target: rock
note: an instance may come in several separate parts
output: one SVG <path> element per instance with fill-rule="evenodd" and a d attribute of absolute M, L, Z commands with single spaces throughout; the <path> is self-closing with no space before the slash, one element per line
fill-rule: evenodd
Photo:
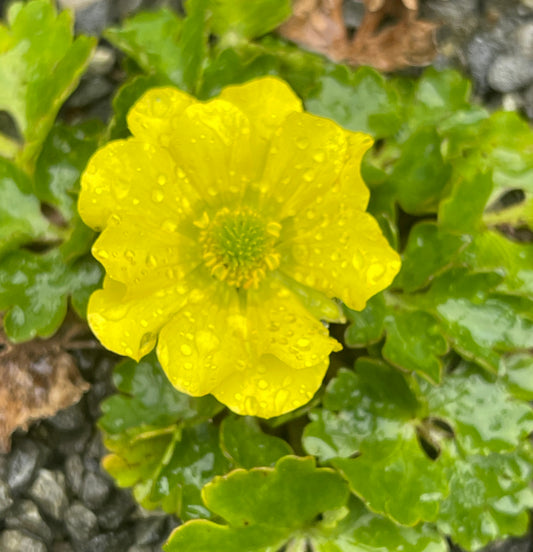
<path fill-rule="evenodd" d="M 65 525 L 69 535 L 74 542 L 86 542 L 98 533 L 98 524 L 96 515 L 82 504 L 78 502 L 74 502 L 67 510 L 65 514 Z"/>
<path fill-rule="evenodd" d="M 142 0 L 118 0 L 117 4 L 118 12 L 118 16 L 122 19 L 129 17 L 135 13 L 140 7 L 142 3 Z"/>
<path fill-rule="evenodd" d="M 29 493 L 32 498 L 39 507 L 44 513 L 57 520 L 61 520 L 68 505 L 65 484 L 65 477 L 61 472 L 42 469 L 38 473 L 37 477 L 31 487 Z"/>
<path fill-rule="evenodd" d="M 466 48 L 466 57 L 468 61 L 470 71 L 473 77 L 478 89 L 482 93 L 486 91 L 488 87 L 487 76 L 488 70 L 497 54 L 501 51 L 498 43 L 492 40 L 487 34 L 482 33 L 474 36 L 468 44 Z"/>
<path fill-rule="evenodd" d="M 79 496 L 81 492 L 83 480 L 84 468 L 81 458 L 78 454 L 71 454 L 65 461 L 65 472 L 67 484 L 75 496 Z"/>
<path fill-rule="evenodd" d="M 133 538 L 131 532 L 126 530 L 118 533 L 106 533 L 97 535 L 87 542 L 79 545 L 77 552 L 115 552 L 125 550 L 132 544 Z"/>
<path fill-rule="evenodd" d="M 99 526 L 105 530 L 116 530 L 126 518 L 135 508 L 135 502 L 128 491 L 118 490 L 112 494 L 110 499 L 103 508 L 100 509 L 98 513 L 98 518 Z"/>
<path fill-rule="evenodd" d="M 67 434 L 68 435 L 63 434 L 56 436 L 59 440 L 57 446 L 57 451 L 65 456 L 75 453 L 80 454 L 83 452 L 92 433 L 92 425 L 86 424 L 78 430 Z"/>
<path fill-rule="evenodd" d="M 142 546 L 136 545 L 134 545 L 129 548 L 128 548 L 127 552 L 153 552 L 153 548 L 149 545 Z"/>
<path fill-rule="evenodd" d="M 92 75 L 105 75 L 110 72 L 114 65 L 116 60 L 116 55 L 114 50 L 105 46 L 98 46 L 95 50 L 87 68 L 87 74 Z"/>
<path fill-rule="evenodd" d="M 343 3 L 343 16 L 345 24 L 348 27 L 355 28 L 359 27 L 362 21 L 363 17 L 365 13 L 365 8 L 363 3 L 355 0 L 348 0 Z"/>
<path fill-rule="evenodd" d="M 165 536 L 164 534 L 166 523 L 166 519 L 163 517 L 157 517 L 155 518 L 150 518 L 138 521 L 135 527 L 135 543 L 139 545 L 153 544 L 158 542 Z"/>
<path fill-rule="evenodd" d="M 69 9 L 73 11 L 75 15 L 75 26 L 78 33 L 93 35 L 99 35 L 111 22 L 111 3 L 106 0 L 59 0 L 60 7 L 64 9 Z"/>
<path fill-rule="evenodd" d="M 102 476 L 93 472 L 89 471 L 86 472 L 83 480 L 80 498 L 89 508 L 96 509 L 103 505 L 108 498 L 112 489 L 112 485 L 110 481 L 106 479 Z"/>
<path fill-rule="evenodd" d="M 520 0 L 522 4 L 528 8 L 533 9 L 533 0 Z"/>
<path fill-rule="evenodd" d="M 71 406 L 60 411 L 55 415 L 47 419 L 47 423 L 51 425 L 54 428 L 61 431 L 72 431 L 78 429 L 83 426 L 86 420 L 82 404 L 79 402 Z"/>
<path fill-rule="evenodd" d="M 44 543 L 36 539 L 32 538 L 17 530 L 5 530 L 0 537 L 0 550 L 3 552 L 47 552 L 47 548 Z"/>
<path fill-rule="evenodd" d="M 27 438 L 17 443 L 17 445 L 10 456 L 7 471 L 7 482 L 14 493 L 17 493 L 25 490 L 32 480 L 34 473 L 41 462 L 42 458 L 40 447 L 32 440 Z"/>
<path fill-rule="evenodd" d="M 516 44 L 518 49 L 521 54 L 528 57 L 533 58 L 533 21 L 532 21 L 520 26 L 516 31 L 515 35 L 516 37 Z"/>
<path fill-rule="evenodd" d="M 100 433 L 96 430 L 88 441 L 83 454 L 82 458 L 86 469 L 95 472 L 100 472 L 100 461 L 101 459 L 107 451 L 103 445 Z"/>
<path fill-rule="evenodd" d="M 42 518 L 36 505 L 31 500 L 19 500 L 16 504 L 5 520 L 6 527 L 10 529 L 19 529 L 33 534 L 47 543 L 51 542 L 53 538 L 52 531 Z"/>
<path fill-rule="evenodd" d="M 70 543 L 65 541 L 61 541 L 59 542 L 55 542 L 52 548 L 52 552 L 75 552 Z"/>
<path fill-rule="evenodd" d="M 490 86 L 495 90 L 499 92 L 512 92 L 523 88 L 533 81 L 533 60 L 520 55 L 507 55 L 498 55 L 491 65 L 488 74 L 488 81 Z"/>
<path fill-rule="evenodd" d="M 91 386 L 91 388 L 87 394 L 87 403 L 90 415 L 95 419 L 98 419 L 102 414 L 100 407 L 102 400 L 112 392 L 106 382 L 100 381 Z"/>
<path fill-rule="evenodd" d="M 6 482 L 0 479 L 0 517 L 12 506 L 13 502 L 9 486 Z"/>
<path fill-rule="evenodd" d="M 84 77 L 81 81 L 78 87 L 67 102 L 69 107 L 74 108 L 84 108 L 108 95 L 113 91 L 113 85 L 102 76 L 97 75 L 93 77 Z"/>

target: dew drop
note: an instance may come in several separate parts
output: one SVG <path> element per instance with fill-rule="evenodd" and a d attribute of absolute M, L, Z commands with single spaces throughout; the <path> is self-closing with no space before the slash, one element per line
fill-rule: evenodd
<path fill-rule="evenodd" d="M 124 256 L 126 260 L 127 260 L 132 264 L 134 264 L 135 258 L 135 253 L 133 250 L 129 249 L 124 252 Z"/>
<path fill-rule="evenodd" d="M 302 150 L 306 149 L 309 145 L 309 142 L 307 138 L 300 138 L 296 140 L 296 144 L 298 148 Z"/>
<path fill-rule="evenodd" d="M 180 348 L 181 353 L 185 356 L 190 356 L 192 353 L 192 349 L 190 346 L 186 344 L 182 344 Z"/>
<path fill-rule="evenodd" d="M 162 202 L 164 198 L 164 194 L 159 190 L 154 190 L 152 194 L 152 197 L 153 201 L 158 203 Z"/>
<path fill-rule="evenodd" d="M 266 380 L 262 379 L 258 381 L 258 387 L 262 390 L 264 390 L 268 388 L 268 383 Z"/>
<path fill-rule="evenodd" d="M 141 319 L 140 321 L 140 325 L 145 328 L 148 326 L 148 322 L 144 319 Z"/>
<path fill-rule="evenodd" d="M 148 255 L 146 259 L 146 264 L 151 267 L 154 268 L 158 267 L 157 266 L 157 261 L 154 255 Z"/>
<path fill-rule="evenodd" d="M 374 284 L 385 274 L 386 270 L 385 266 L 380 263 L 375 263 L 368 268 L 367 273 L 367 281 L 372 284 Z"/>
<path fill-rule="evenodd" d="M 107 259 L 109 258 L 109 254 L 106 250 L 102 249 L 100 249 L 96 251 L 97 256 L 101 259 Z"/>
<path fill-rule="evenodd" d="M 310 170 L 307 170 L 303 175 L 304 182 L 305 181 L 309 183 L 313 181 L 315 177 L 315 175 L 314 171 Z"/>
<path fill-rule="evenodd" d="M 309 339 L 305 338 L 301 338 L 297 340 L 297 345 L 300 349 L 307 350 L 310 348 L 311 343 Z"/>
<path fill-rule="evenodd" d="M 324 162 L 325 158 L 325 153 L 323 152 L 318 152 L 313 155 L 313 160 L 318 163 L 320 163 Z"/>
<path fill-rule="evenodd" d="M 167 182 L 167 178 L 165 175 L 161 174 L 162 175 L 159 175 L 157 179 L 157 183 L 161 186 L 164 186 Z"/>

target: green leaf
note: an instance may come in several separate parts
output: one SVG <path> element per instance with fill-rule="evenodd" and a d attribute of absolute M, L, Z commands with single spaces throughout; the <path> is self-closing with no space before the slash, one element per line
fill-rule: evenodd
<path fill-rule="evenodd" d="M 412 292 L 425 287 L 437 276 L 449 268 L 457 259 L 460 252 L 466 247 L 470 240 L 469 235 L 457 235 L 440 229 L 438 225 L 429 221 L 423 221 L 418 223 L 410 230 L 407 244 L 402 256 L 402 269 L 395 280 L 395 284 L 407 292 Z"/>
<path fill-rule="evenodd" d="M 351 496 L 349 513 L 333 530 L 318 532 L 313 541 L 314 550 L 318 552 L 399 552 L 407 550 L 411 552 L 448 552 L 448 546 L 443 536 L 438 533 L 435 528 L 427 524 L 420 524 L 414 527 L 403 527 L 384 517 L 375 514 L 367 510 L 362 502 Z"/>
<path fill-rule="evenodd" d="M 517 243 L 494 231 L 486 231 L 475 234 L 472 243 L 461 253 L 459 261 L 476 271 L 485 271 L 489 270 L 500 271 L 505 270 L 505 278 L 497 288 L 507 293 L 514 293 L 526 296 L 533 297 L 533 244 L 527 243 Z"/>
<path fill-rule="evenodd" d="M 353 71 L 344 66 L 337 66 L 322 79 L 322 85 L 319 91 L 306 100 L 306 108 L 312 113 L 333 119 L 341 125 L 351 130 L 369 133 L 376 138 L 381 138 L 391 136 L 398 130 L 401 122 L 398 115 L 398 100 L 392 88 L 387 86 L 383 77 L 376 71 L 366 66 Z"/>
<path fill-rule="evenodd" d="M 443 191 L 451 175 L 451 166 L 444 161 L 440 152 L 441 144 L 441 138 L 433 128 L 421 128 L 410 136 L 403 145 L 401 157 L 394 166 L 390 179 L 392 184 L 395 189 L 400 206 L 408 213 L 413 214 L 435 213 Z"/>
<path fill-rule="evenodd" d="M 0 94 L 0 110 L 4 110 L 11 114 L 24 141 L 23 145 L 17 156 L 18 160 L 23 168 L 31 170 L 45 138 L 49 131 L 62 104 L 74 89 L 87 65 L 95 45 L 95 39 L 81 36 L 73 40 L 71 15 L 67 10 L 57 14 L 50 0 L 33 0 L 26 3 L 18 2 L 11 5 L 7 14 L 8 26 L 0 25 L 0 80 L 2 87 Z"/>
<path fill-rule="evenodd" d="M 315 411 L 311 416 L 312 422 L 304 431 L 303 444 L 307 452 L 317 455 L 323 460 L 329 460 L 348 480 L 351 490 L 363 500 L 370 510 L 383 514 L 404 525 L 413 525 L 422 520 L 434 520 L 437 516 L 440 501 L 447 495 L 448 489 L 443 464 L 430 459 L 419 445 L 416 426 L 413 422 L 419 406 L 406 378 L 399 372 L 381 362 L 368 359 L 358 359 L 354 371 L 341 370 L 338 375 L 328 386 L 324 400 L 324 409 Z M 399 487 L 396 483 L 400 477 L 403 484 Z"/>
<path fill-rule="evenodd" d="M 44 237 L 49 228 L 49 224 L 46 218 L 41 213 L 39 201 L 33 195 L 20 191 L 31 189 L 31 180 L 11 162 L 6 159 L 0 157 L 0 195 L 2 199 L 0 206 L 0 257 L 7 252 L 16 248 L 20 245 L 34 241 Z"/>
<path fill-rule="evenodd" d="M 506 537 L 523 535 L 527 530 L 529 522 L 529 510 L 533 505 L 533 492 L 529 485 L 533 475 L 533 459 L 531 447 L 525 444 L 521 449 L 509 454 L 492 454 L 488 456 L 469 456 L 467 461 L 451 446 L 448 454 L 451 460 L 449 464 L 450 496 L 442 503 L 437 526 L 457 543 L 468 550 L 476 550 L 497 539 L 502 539 Z"/>
<path fill-rule="evenodd" d="M 275 551 L 292 538 L 303 541 L 313 531 L 316 518 L 321 513 L 340 508 L 346 503 L 348 492 L 346 484 L 338 474 L 327 468 L 316 468 L 314 459 L 287 456 L 280 459 L 274 468 L 255 468 L 249 471 L 237 470 L 223 477 L 217 477 L 203 489 L 202 493 L 206 506 L 213 512 L 227 521 L 229 525 L 220 525 L 202 520 L 189 522 L 176 529 L 165 546 L 166 552 L 178 551 L 183 552 L 217 550 L 221 552 L 238 550 Z"/>
<path fill-rule="evenodd" d="M 103 130 L 103 124 L 99 121 L 94 120 L 71 126 L 59 123 L 52 128 L 44 144 L 36 163 L 34 179 L 34 187 L 35 195 L 42 201 L 56 207 L 64 218 L 69 221 L 77 215 L 76 205 L 80 176 L 86 165 L 88 160 L 96 149 Z"/>
<path fill-rule="evenodd" d="M 409 125 L 413 128 L 422 125 L 430 126 L 438 121 L 443 120 L 460 110 L 469 108 L 469 100 L 471 88 L 471 83 L 458 72 L 453 70 L 439 71 L 433 68 L 428 68 L 414 86 L 412 103 L 409 109 Z"/>
<path fill-rule="evenodd" d="M 183 23 L 182 19 L 174 12 L 166 8 L 162 8 L 152 12 L 141 12 L 124 21 L 120 28 L 108 28 L 103 35 L 116 47 L 136 61 L 138 65 L 148 73 L 155 72 L 165 75 L 169 78 L 175 72 L 179 72 L 179 65 L 178 58 L 180 50 L 179 44 Z"/>
<path fill-rule="evenodd" d="M 271 466 L 282 457 L 293 453 L 289 444 L 282 439 L 267 434 L 262 431 L 256 419 L 251 417 L 243 417 L 239 418 L 231 416 L 224 419 L 220 428 L 220 445 L 222 450 L 235 466 L 247 469 L 263 466 Z"/>
<path fill-rule="evenodd" d="M 110 28 L 103 34 L 111 43 L 134 59 L 145 72 L 165 77 L 168 81 L 189 92 L 195 92 L 197 89 L 204 59 L 207 55 L 207 36 L 208 0 L 189 0 L 186 5 L 187 17 L 183 20 L 169 10 L 164 8 L 154 12 L 138 14 L 124 22 L 121 28 Z"/>
<path fill-rule="evenodd" d="M 382 352 L 383 357 L 392 364 L 404 370 L 413 371 L 435 383 L 440 383 L 442 372 L 442 357 L 448 350 L 448 345 L 446 340 L 441 334 L 440 328 L 436 320 L 428 313 L 420 310 L 412 311 L 403 310 L 392 307 L 385 319 L 385 325 L 387 336 Z"/>
<path fill-rule="evenodd" d="M 510 391 L 517 398 L 528 401 L 533 401 L 533 356 L 526 353 L 520 353 L 518 354 L 509 356 L 504 359 L 505 367 L 506 371 L 504 375 L 505 380 Z"/>
<path fill-rule="evenodd" d="M 148 425 L 165 427 L 179 420 L 193 421 L 198 420 L 207 420 L 217 413 L 223 407 L 211 396 L 196 398 L 179 392 L 171 385 L 156 358 L 155 353 L 152 353 L 138 363 L 132 360 L 126 360 L 118 364 L 114 369 L 113 380 L 116 387 L 120 392 L 104 401 L 101 406 L 103 415 L 98 422 L 100 427 L 108 434 L 119 434 L 137 426 Z"/>
<path fill-rule="evenodd" d="M 222 36 L 222 41 L 228 43 L 237 42 L 242 39 L 249 40 L 265 34 L 273 30 L 291 15 L 291 0 L 256 0 L 251 3 L 247 0 L 210 0 L 210 7 L 212 11 L 212 27 L 215 34 Z"/>
<path fill-rule="evenodd" d="M 490 370 L 497 371 L 499 366 L 501 353 L 533 348 L 533 321 L 524 312 L 532 313 L 529 303 L 520 304 L 521 299 L 497 294 L 494 290 L 502 280 L 502 276 L 494 272 L 484 273 L 470 273 L 465 269 L 452 269 L 437 278 L 426 295 L 419 302 L 440 321 L 443 332 L 448 336 L 454 348 L 465 358 L 474 360 Z"/>
<path fill-rule="evenodd" d="M 145 507 L 151 509 L 158 507 L 187 519 L 210 515 L 201 502 L 200 490 L 214 475 L 226 472 L 229 466 L 219 447 L 219 432 L 209 420 L 223 408 L 212 396 L 194 398 L 179 392 L 171 385 L 156 358 L 153 352 L 140 362 L 128 360 L 117 365 L 114 374 L 114 382 L 120 393 L 107 399 L 102 404 L 103 417 L 98 422 L 104 433 L 104 442 L 112 454 L 104 458 L 104 466 L 115 479 L 120 486 L 133 487 L 134 496 Z"/>
<path fill-rule="evenodd" d="M 60 253 L 56 248 L 45 254 L 37 254 L 26 251 L 13 252 L 4 258 L 0 267 L 0 309 L 7 309 L 4 319 L 4 326 L 8 338 L 15 342 L 27 341 L 35 337 L 50 337 L 58 329 L 66 315 L 69 295 L 74 294 L 88 295 L 101 281 L 101 268 L 93 259 L 83 258 L 72 264 L 65 264 Z M 76 305 L 81 305 L 80 299 Z"/>
<path fill-rule="evenodd" d="M 367 303 L 363 311 L 357 312 L 345 307 L 346 315 L 350 324 L 346 330 L 344 339 L 347 346 L 352 347 L 361 348 L 380 341 L 384 332 L 384 325 L 386 310 L 384 295 L 380 293 L 371 298 Z"/>
<path fill-rule="evenodd" d="M 517 448 L 533 430 L 533 411 L 527 403 L 516 399 L 510 394 L 504 381 L 492 378 L 475 366 L 464 363 L 449 374 L 441 386 L 433 387 L 421 381 L 421 390 L 428 404 L 430 416 L 444 419 L 453 431 L 457 445 L 463 454 L 480 454 L 487 455 L 493 452 L 509 453 Z"/>

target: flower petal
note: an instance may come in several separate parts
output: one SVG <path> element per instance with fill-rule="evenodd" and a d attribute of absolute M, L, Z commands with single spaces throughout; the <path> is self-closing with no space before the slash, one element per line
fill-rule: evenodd
<path fill-rule="evenodd" d="M 340 344 L 328 336 L 327 329 L 306 310 L 295 295 L 272 279 L 257 291 L 248 293 L 246 315 L 249 327 L 248 341 L 253 345 L 253 360 L 238 372 L 234 372 L 211 391 L 217 398 L 238 414 L 245 415 L 255 415 L 267 418 L 285 413 L 307 403 L 319 387 L 329 364 L 329 352 L 341 350 Z"/>
<path fill-rule="evenodd" d="M 159 282 L 166 287 L 177 281 L 181 281 L 202 262 L 201 249 L 195 241 L 177 232 L 177 225 L 170 222 L 162 226 L 160 222 L 154 223 L 148 219 L 112 218 L 94 244 L 92 250 L 93 255 L 105 268 L 108 275 L 115 280 L 123 283 L 139 285 L 144 282 L 151 282 L 157 272 Z M 163 220 L 172 221 L 172 216 L 164 217 L 165 209 L 161 208 Z"/>
<path fill-rule="evenodd" d="M 169 153 L 160 147 L 144 143 L 134 138 L 111 142 L 96 152 L 90 160 L 81 180 L 81 189 L 78 204 L 80 214 L 85 223 L 97 230 L 105 227 L 111 215 L 125 216 L 142 224 L 144 220 L 153 224 L 164 225 L 169 221 L 174 225 L 188 214 L 198 201 L 199 196 L 186 177 L 176 166 Z"/>
<path fill-rule="evenodd" d="M 262 187 L 265 191 L 265 198 L 276 200 L 281 217 L 293 216 L 309 205 L 314 203 L 318 207 L 330 191 L 345 165 L 347 153 L 347 133 L 332 121 L 304 113 L 291 113 L 273 136 L 262 179 Z"/>
<path fill-rule="evenodd" d="M 246 321 L 240 312 L 237 290 L 220 283 L 211 283 L 203 286 L 205 293 L 194 302 L 190 302 L 167 323 L 161 331 L 157 348 L 157 353 L 160 363 L 171 383 L 179 390 L 194 396 L 201 396 L 208 393 L 233 372 L 238 371 L 245 359 L 249 362 L 249 353 L 246 349 Z"/>
<path fill-rule="evenodd" d="M 333 202 L 322 206 L 321 213 L 314 218 L 314 224 L 299 225 L 298 221 L 294 224 L 292 237 L 279 246 L 278 250 L 282 255 L 282 263 L 283 271 L 301 283 L 321 291 L 330 297 L 338 297 L 349 307 L 356 310 L 362 310 L 369 298 L 390 285 L 400 268 L 400 256 L 389 245 L 375 219 L 367 213 L 346 208 Z"/>
<path fill-rule="evenodd" d="M 88 322 L 94 334 L 105 347 L 119 354 L 126 355 L 138 360 L 153 349 L 157 338 L 157 333 L 170 317 L 182 307 L 191 291 L 191 287 L 181 281 L 170 285 L 168 281 L 154 276 L 150 288 L 143 286 L 134 288 L 129 287 L 106 276 L 103 288 L 93 293 L 90 298 L 88 306 Z"/>
<path fill-rule="evenodd" d="M 249 119 L 253 126 L 253 131 L 265 142 L 271 139 L 275 131 L 291 112 L 302 112 L 302 102 L 285 82 L 277 78 L 268 76 L 239 85 L 229 86 L 223 89 L 219 98 L 227 101 L 238 107 Z"/>
<path fill-rule="evenodd" d="M 190 105 L 197 102 L 195 98 L 174 87 L 157 87 L 149 90 L 135 103 L 128 113 L 127 118 L 128 126 L 133 135 L 141 140 L 167 147 L 176 130 L 173 126 L 177 117 Z"/>
<path fill-rule="evenodd" d="M 212 392 L 217 399 L 226 405 L 233 411 L 241 415 L 252 415 L 267 418 L 278 416 L 295 409 L 309 402 L 320 386 L 328 367 L 329 361 L 327 357 L 312 367 L 300 370 L 295 370 L 274 356 L 266 355 L 259 360 L 258 365 L 240 372 L 235 372 Z"/>
<path fill-rule="evenodd" d="M 241 197 L 247 185 L 257 180 L 262 168 L 261 160 L 265 153 L 260 147 L 252 145 L 250 124 L 247 117 L 237 108 L 228 102 L 220 100 L 214 100 L 206 103 L 197 103 L 189 106 L 177 120 L 179 131 L 175 133 L 169 147 L 178 166 L 184 171 L 206 202 L 212 205 L 219 205 L 223 202 L 227 206 Z"/>

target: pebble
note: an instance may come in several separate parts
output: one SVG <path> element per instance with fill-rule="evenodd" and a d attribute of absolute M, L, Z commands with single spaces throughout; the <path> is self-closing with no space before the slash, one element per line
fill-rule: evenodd
<path fill-rule="evenodd" d="M 47 543 L 51 542 L 53 538 L 53 534 L 51 529 L 42 518 L 38 508 L 32 501 L 24 499 L 17 502 L 14 507 L 6 518 L 5 522 L 8 529 L 19 529 L 33 534 Z"/>
<path fill-rule="evenodd" d="M 123 490 L 115 490 L 106 504 L 97 511 L 99 526 L 105 530 L 116 530 L 130 514 L 135 508 L 135 503 L 129 491 Z"/>
<path fill-rule="evenodd" d="M 65 476 L 60 471 L 51 471 L 43 468 L 39 472 L 29 491 L 30 496 L 44 513 L 57 520 L 61 520 L 68 505 L 68 499 L 66 494 L 65 481 Z"/>
<path fill-rule="evenodd" d="M 71 454 L 65 461 L 65 473 L 67 483 L 74 496 L 80 496 L 83 482 L 84 466 L 81 458 L 79 454 Z"/>
<path fill-rule="evenodd" d="M 12 506 L 13 502 L 10 489 L 8 484 L 4 481 L 0 479 L 0 515 L 2 515 Z"/>
<path fill-rule="evenodd" d="M 488 84 L 495 90 L 502 93 L 516 91 L 525 87 L 533 81 L 533 60 L 527 58 L 521 55 L 507 54 L 497 56 L 489 68 L 488 77 Z"/>
<path fill-rule="evenodd" d="M 7 482 L 14 494 L 25 490 L 32 480 L 35 472 L 42 459 L 41 454 L 41 449 L 32 439 L 25 439 L 16 443 L 16 448 L 12 451 L 7 468 Z"/>
<path fill-rule="evenodd" d="M 67 531 L 73 542 L 85 542 L 89 540 L 98 533 L 98 526 L 97 517 L 94 513 L 79 502 L 74 502 L 67 510 L 65 513 L 65 524 Z"/>
<path fill-rule="evenodd" d="M 3 552 L 47 552 L 47 548 L 44 543 L 25 534 L 21 531 L 15 530 L 5 530 L 0 537 L 0 550 Z"/>
<path fill-rule="evenodd" d="M 160 541 L 166 528 L 166 521 L 164 517 L 157 517 L 155 518 L 150 518 L 139 521 L 135 527 L 135 543 L 139 545 L 153 544 Z"/>
<path fill-rule="evenodd" d="M 79 402 L 65 409 L 61 410 L 55 415 L 47 419 L 47 423 L 51 425 L 54 428 L 61 431 L 72 431 L 83 426 L 86 418 L 81 405 Z"/>
<path fill-rule="evenodd" d="M 105 28 L 111 24 L 111 3 L 106 0 L 59 0 L 60 7 L 64 9 L 69 9 L 73 11 L 75 15 L 75 28 L 78 33 L 93 35 L 100 35 Z"/>
<path fill-rule="evenodd" d="M 498 43 L 491 39 L 491 37 L 485 33 L 481 33 L 474 36 L 468 44 L 466 48 L 466 58 L 470 66 L 470 70 L 476 84 L 476 89 L 482 93 L 486 92 L 488 88 L 487 73 L 494 59 L 501 49 Z"/>
<path fill-rule="evenodd" d="M 523 25 L 518 28 L 515 33 L 516 39 L 516 46 L 519 52 L 526 57 L 533 58 L 533 20 Z"/>
<path fill-rule="evenodd" d="M 115 50 L 105 46 L 98 46 L 95 50 L 87 68 L 87 75 L 105 75 L 109 73 L 115 64 L 116 58 Z"/>
<path fill-rule="evenodd" d="M 81 81 L 78 87 L 67 102 L 69 107 L 74 108 L 83 108 L 111 94 L 113 90 L 113 85 L 103 76 L 98 75 L 91 77 L 85 76 Z"/>
<path fill-rule="evenodd" d="M 111 482 L 103 476 L 93 472 L 87 471 L 84 476 L 80 495 L 80 499 L 88 506 L 91 508 L 96 509 L 100 507 L 105 503 L 111 492 L 112 488 Z"/>
<path fill-rule="evenodd" d="M 116 552 L 126 550 L 132 544 L 133 538 L 130 531 L 125 530 L 117 533 L 105 533 L 97 535 L 85 543 L 79 545 L 79 549 L 75 552 Z"/>

